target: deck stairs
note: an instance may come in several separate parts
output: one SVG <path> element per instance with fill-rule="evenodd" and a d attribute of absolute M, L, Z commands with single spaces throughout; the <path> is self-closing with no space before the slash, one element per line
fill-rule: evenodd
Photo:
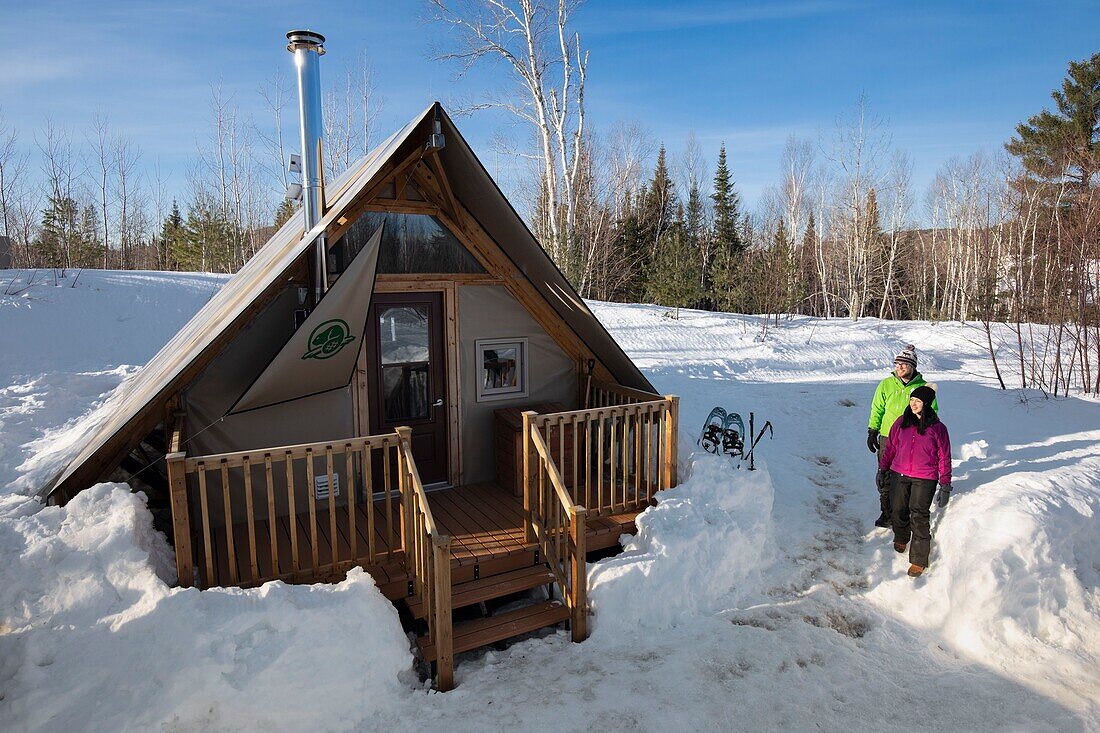
<path fill-rule="evenodd" d="M 545 564 L 536 562 L 538 558 L 534 551 L 526 551 L 486 565 L 484 575 L 480 565 L 461 573 L 457 567 L 452 582 L 452 608 L 457 612 L 480 605 L 483 613 L 490 602 L 554 583 L 554 577 Z M 453 627 L 453 653 L 458 654 L 567 621 L 570 615 L 569 609 L 559 600 L 531 601 L 519 607 L 492 615 L 483 615 L 455 623 Z M 403 601 L 411 616 L 417 619 L 425 619 L 426 608 L 419 596 L 411 596 Z M 424 636 L 416 641 L 424 661 L 435 662 L 436 650 L 428 637 Z M 455 615 L 467 616 L 468 612 Z"/>

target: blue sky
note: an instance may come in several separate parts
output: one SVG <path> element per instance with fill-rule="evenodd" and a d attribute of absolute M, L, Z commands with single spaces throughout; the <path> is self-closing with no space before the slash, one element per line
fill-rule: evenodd
<path fill-rule="evenodd" d="M 839 117 L 850 113 L 863 92 L 874 114 L 886 122 L 894 145 L 911 154 L 915 184 L 922 190 L 947 158 L 981 149 L 997 151 L 1019 121 L 1049 105 L 1051 91 L 1062 79 L 1068 62 L 1100 51 L 1100 2 L 869 2 L 841 0 L 642 2 L 591 0 L 576 14 L 577 27 L 591 54 L 588 95 L 590 121 L 599 130 L 619 121 L 638 122 L 678 156 L 690 131 L 702 142 L 711 170 L 721 141 L 726 141 L 734 177 L 748 204 L 779 177 L 779 156 L 788 134 L 828 141 Z M 9 48 L 0 60 L 0 107 L 28 150 L 47 116 L 79 139 L 96 109 L 139 144 L 146 163 L 155 159 L 170 176 L 169 188 L 183 188 L 185 167 L 209 129 L 211 84 L 234 96 L 243 113 L 264 114 L 257 89 L 278 70 L 292 71 L 282 35 L 292 27 L 311 27 L 329 37 L 322 75 L 367 52 L 385 105 L 377 127 L 383 137 L 437 98 L 446 104 L 502 85 L 501 76 L 490 71 L 456 82 L 452 68 L 429 59 L 429 42 L 441 40 L 441 28 L 423 24 L 425 4 L 411 0 L 344 2 L 136 2 L 4 2 L 0 14 Z M 492 151 L 491 140 L 505 125 L 499 117 L 486 112 L 457 122 L 491 171 L 507 167 Z"/>

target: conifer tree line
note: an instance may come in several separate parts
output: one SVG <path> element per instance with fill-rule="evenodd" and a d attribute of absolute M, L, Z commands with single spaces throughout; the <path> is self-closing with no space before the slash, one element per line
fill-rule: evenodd
<path fill-rule="evenodd" d="M 863 99 L 831 140 L 807 141 L 789 138 L 781 160 L 779 183 L 766 191 L 754 212 L 742 208 L 726 147 L 719 146 L 713 178 L 701 177 L 697 142 L 690 138 L 678 174 L 671 173 L 668 150 L 659 145 L 647 175 L 623 176 L 636 149 L 591 139 L 588 155 L 618 159 L 608 167 L 607 198 L 581 208 L 604 211 L 605 232 L 596 257 L 567 259 L 562 268 L 587 297 L 765 315 L 762 332 L 792 315 L 963 321 L 978 326 L 1002 386 L 1036 387 L 1057 394 L 1077 390 L 1100 394 L 1100 54 L 1069 64 L 1067 76 L 1053 95 L 1054 106 L 1020 123 L 1000 154 L 977 153 L 947 161 L 920 197 L 911 185 L 911 164 L 904 153 L 889 149 L 883 125 L 872 118 Z M 580 243 L 593 239 L 582 218 L 573 237 Z"/>

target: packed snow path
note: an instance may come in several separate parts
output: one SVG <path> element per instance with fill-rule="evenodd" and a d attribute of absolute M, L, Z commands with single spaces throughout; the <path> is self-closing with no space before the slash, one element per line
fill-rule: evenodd
<path fill-rule="evenodd" d="M 599 316 L 661 391 L 681 395 L 682 485 L 646 514 L 625 553 L 590 566 L 594 634 L 578 646 L 563 631 L 460 657 L 455 692 L 432 694 L 418 682 L 395 615 L 362 573 L 337 586 L 199 592 L 171 589 L 170 556 L 140 503 L 119 489 L 100 487 L 66 509 L 40 509 L 23 495 L 52 471 L 87 410 L 161 345 L 210 296 L 217 276 L 86 272 L 75 288 L 38 285 L 0 301 L 0 333 L 23 348 L 0 353 L 0 730 L 241 729 L 389 730 L 428 726 L 449 730 L 869 730 L 1100 730 L 1100 559 L 1096 515 L 1100 500 L 1100 405 L 1089 399 L 1047 400 L 1035 392 L 994 390 L 975 331 L 963 325 L 794 319 L 760 337 L 759 318 L 683 311 L 678 322 L 653 306 L 592 304 Z M 931 570 L 916 582 L 904 576 L 908 560 L 892 551 L 889 533 L 870 524 L 877 513 L 873 458 L 864 445 L 868 400 L 900 344 L 917 343 L 924 375 L 940 386 L 941 413 L 952 434 L 957 487 L 946 515 L 936 517 Z M 715 404 L 774 423 L 776 438 L 760 443 L 755 474 L 714 456 L 692 455 L 697 429 Z"/>

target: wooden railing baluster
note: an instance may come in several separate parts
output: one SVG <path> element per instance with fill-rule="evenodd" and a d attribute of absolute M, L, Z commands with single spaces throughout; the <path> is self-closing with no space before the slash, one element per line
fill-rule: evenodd
<path fill-rule="evenodd" d="M 319 565 L 318 528 L 317 523 L 315 469 L 313 447 L 306 448 L 306 485 L 308 498 L 309 520 L 309 536 L 311 547 L 312 568 L 316 570 Z"/>
<path fill-rule="evenodd" d="M 296 508 L 293 460 L 291 451 L 287 450 L 285 454 L 285 462 L 287 485 L 288 506 L 289 510 L 287 520 L 289 527 L 289 533 L 291 541 L 292 559 L 292 569 L 295 576 L 301 572 Z"/>
<path fill-rule="evenodd" d="M 597 433 L 597 500 L 596 504 L 598 512 L 602 512 L 604 508 L 603 493 L 603 456 L 604 434 L 604 415 L 601 409 L 596 411 L 596 418 L 598 426 Z"/>
<path fill-rule="evenodd" d="M 242 464 L 246 505 L 247 529 L 249 544 L 250 570 L 251 575 L 250 582 L 257 582 L 260 577 L 258 564 L 254 509 L 253 502 L 251 472 L 251 463 L 248 457 L 243 457 Z"/>
<path fill-rule="evenodd" d="M 272 464 L 270 453 L 264 453 L 264 467 L 267 495 L 269 536 L 272 572 L 276 578 L 281 574 L 279 562 L 278 549 L 274 487 Z"/>
<path fill-rule="evenodd" d="M 353 466 L 353 455 L 356 449 L 350 443 L 346 443 L 344 449 L 345 454 L 346 496 L 346 504 L 348 516 L 348 524 L 350 559 L 353 564 L 359 557 L 358 553 L 356 525 L 357 501 L 357 486 Z"/>
<path fill-rule="evenodd" d="M 373 450 L 369 445 L 365 445 L 363 459 L 363 471 L 368 533 L 368 561 L 373 564 L 377 561 L 375 530 L 375 516 L 373 492 L 373 463 L 372 458 Z"/>
<path fill-rule="evenodd" d="M 579 462 L 578 451 L 578 417 L 574 413 L 571 418 L 572 444 L 572 483 L 571 488 L 575 495 L 579 492 L 578 475 L 578 466 Z"/>
<path fill-rule="evenodd" d="M 205 555 L 206 576 L 203 580 L 203 587 L 212 587 L 217 585 L 218 580 L 214 571 L 214 559 L 210 527 L 209 502 L 207 486 L 205 463 L 199 462 L 198 469 L 202 530 Z"/>
<path fill-rule="evenodd" d="M 229 485 L 228 468 L 225 460 L 222 459 L 220 469 L 220 475 L 223 492 L 223 510 L 225 521 L 226 544 L 230 577 L 232 584 L 237 585 L 240 581 L 237 566 L 233 532 L 233 521 Z"/>
<path fill-rule="evenodd" d="M 395 550 L 391 482 L 390 457 L 390 443 L 386 440 L 383 444 L 383 471 L 384 493 L 384 502 L 386 522 L 386 530 L 387 548 L 389 559 L 392 559 Z"/>

